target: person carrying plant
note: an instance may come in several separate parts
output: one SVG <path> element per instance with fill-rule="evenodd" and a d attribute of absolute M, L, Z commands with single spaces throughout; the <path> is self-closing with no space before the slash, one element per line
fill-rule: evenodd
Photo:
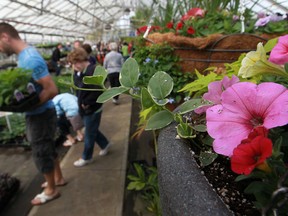
<path fill-rule="evenodd" d="M 47 66 L 44 60 L 34 47 L 30 46 L 23 41 L 14 27 L 7 23 L 2 22 L 0 25 L 0 52 L 7 54 L 9 56 L 13 54 L 18 54 L 18 67 L 25 69 L 32 70 L 32 77 L 35 82 L 35 88 L 40 100 L 39 105 L 31 111 L 25 112 L 26 118 L 26 135 L 32 149 L 32 155 L 36 166 L 40 173 L 42 173 L 46 181 L 42 186 L 44 188 L 43 192 L 37 195 L 31 202 L 32 205 L 40 205 L 59 197 L 60 193 L 56 186 L 65 185 L 66 182 L 62 174 L 57 156 L 54 137 L 56 129 L 56 123 L 57 119 L 54 105 L 51 99 L 59 92 L 51 76 L 48 71 Z"/>

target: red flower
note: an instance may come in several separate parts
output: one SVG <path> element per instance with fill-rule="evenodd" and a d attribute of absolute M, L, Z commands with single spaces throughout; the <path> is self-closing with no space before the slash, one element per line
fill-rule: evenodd
<path fill-rule="evenodd" d="M 139 27 L 137 30 L 137 34 L 139 35 L 140 34 L 144 34 L 146 31 L 148 27 L 146 26 L 141 26 L 143 27 Z"/>
<path fill-rule="evenodd" d="M 261 126 L 254 128 L 252 132 L 248 135 L 248 138 L 241 141 L 241 143 L 248 143 L 252 141 L 255 137 L 259 136 L 268 137 L 268 131 L 265 127 Z"/>
<path fill-rule="evenodd" d="M 205 11 L 203 9 L 199 8 L 193 8 L 189 10 L 186 14 L 182 16 L 181 20 L 183 21 L 187 20 L 191 17 L 195 17 L 197 16 L 204 17 L 205 13 Z"/>
<path fill-rule="evenodd" d="M 233 154 L 231 158 L 231 167 L 232 171 L 238 174 L 241 174 L 248 175 L 257 167 L 263 165 L 263 163 L 265 163 L 266 159 L 272 155 L 272 150 L 273 146 L 271 140 L 263 136 L 256 136 L 256 137 L 252 139 L 251 139 L 249 143 L 247 138 L 246 142 L 239 145 L 233 150 Z"/>
<path fill-rule="evenodd" d="M 195 29 L 194 31 L 193 27 L 189 27 L 187 30 L 187 34 L 191 34 L 191 35 L 195 33 Z"/>
<path fill-rule="evenodd" d="M 172 29 L 173 27 L 173 22 L 168 22 L 166 26 L 167 28 Z"/>
<path fill-rule="evenodd" d="M 143 27 L 139 27 L 137 30 L 137 35 L 144 34 L 146 31 L 148 27 L 149 26 L 141 26 Z M 150 31 L 149 29 L 149 33 L 152 31 L 156 31 L 161 30 L 161 27 L 157 26 L 151 26 Z"/>
<path fill-rule="evenodd" d="M 179 30 L 183 28 L 183 23 L 182 22 L 178 22 L 176 26 L 176 30 Z"/>

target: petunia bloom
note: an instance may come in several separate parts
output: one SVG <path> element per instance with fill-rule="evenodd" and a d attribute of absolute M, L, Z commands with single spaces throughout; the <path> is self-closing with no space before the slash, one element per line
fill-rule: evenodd
<path fill-rule="evenodd" d="M 273 146 L 272 141 L 268 138 L 261 136 L 257 136 L 248 143 L 243 143 L 239 145 L 234 149 L 233 154 L 231 158 L 231 167 L 232 171 L 238 174 L 241 174 L 248 175 L 257 167 L 262 167 L 268 157 L 269 158 L 272 154 L 272 150 Z"/>
<path fill-rule="evenodd" d="M 258 43 L 256 51 L 252 51 L 248 53 L 247 54 L 243 59 L 241 63 L 241 68 L 239 69 L 238 76 L 240 76 L 244 78 L 247 78 L 259 75 L 266 74 L 271 75 L 282 76 L 288 78 L 288 73 L 286 72 L 285 72 L 284 68 L 267 60 L 267 58 L 266 53 L 262 44 L 263 43 Z"/>
<path fill-rule="evenodd" d="M 288 123 L 288 91 L 283 85 L 268 82 L 257 85 L 249 82 L 241 82 L 233 85 L 224 91 L 221 96 L 221 104 L 216 105 L 207 109 L 206 113 L 207 127 L 207 131 L 212 138 L 214 138 L 213 147 L 215 152 L 223 155 L 230 156 L 232 155 L 234 149 L 240 144 L 242 140 L 247 138 L 250 133 L 255 127 L 262 126 L 268 129 L 284 125 Z"/>
<path fill-rule="evenodd" d="M 183 21 L 187 20 L 191 18 L 198 17 L 196 16 L 204 17 L 205 13 L 205 11 L 203 9 L 199 8 L 193 8 L 189 10 L 186 14 L 182 16 L 181 20 Z"/>
<path fill-rule="evenodd" d="M 172 29 L 173 27 L 173 22 L 168 22 L 166 25 L 167 28 Z"/>
<path fill-rule="evenodd" d="M 194 33 L 195 35 L 195 29 L 194 31 L 193 27 L 189 27 L 187 30 L 187 34 L 193 35 Z"/>
<path fill-rule="evenodd" d="M 274 47 L 271 52 L 270 55 L 269 61 L 274 63 L 276 64 L 283 65 L 287 63 L 288 63 L 288 33 L 287 35 L 279 37 L 278 42 Z"/>
<path fill-rule="evenodd" d="M 176 30 L 181 30 L 183 27 L 183 22 L 178 22 L 176 26 Z"/>
<path fill-rule="evenodd" d="M 266 17 L 264 17 L 257 20 L 255 24 L 255 27 L 264 26 L 270 22 L 270 17 L 268 16 Z"/>
<path fill-rule="evenodd" d="M 236 83 L 239 82 L 239 78 L 237 76 L 233 75 L 230 80 L 226 75 L 221 81 L 217 81 L 211 82 L 208 86 L 208 92 L 203 95 L 203 99 L 207 100 L 208 101 L 213 102 L 213 105 L 219 104 L 221 103 L 221 95 L 224 90 Z M 207 109 L 212 106 L 212 105 L 205 105 L 207 106 L 203 106 L 194 110 L 196 112 L 194 113 L 200 114 L 204 112 L 206 112 Z"/>

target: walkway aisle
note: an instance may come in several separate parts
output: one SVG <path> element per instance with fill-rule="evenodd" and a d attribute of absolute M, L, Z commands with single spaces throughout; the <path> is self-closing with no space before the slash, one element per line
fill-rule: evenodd
<path fill-rule="evenodd" d="M 102 131 L 112 143 L 109 154 L 105 156 L 98 156 L 99 148 L 95 145 L 94 160 L 92 163 L 80 168 L 75 168 L 72 163 L 80 157 L 83 149 L 83 143 L 72 146 L 61 163 L 61 166 L 65 177 L 69 183 L 64 187 L 59 187 L 62 196 L 56 200 L 41 206 L 33 207 L 28 216 L 98 216 L 121 216 L 124 196 L 127 160 L 129 136 L 131 105 L 131 97 L 124 95 L 120 97 L 120 105 L 115 106 L 111 101 L 107 102 L 104 106 L 102 117 L 101 128 Z"/>

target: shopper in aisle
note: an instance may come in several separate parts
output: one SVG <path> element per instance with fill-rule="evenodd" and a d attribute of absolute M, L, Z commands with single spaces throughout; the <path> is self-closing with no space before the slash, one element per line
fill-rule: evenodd
<path fill-rule="evenodd" d="M 121 48 L 122 54 L 125 62 L 130 56 L 128 50 L 128 43 L 124 41 Z"/>
<path fill-rule="evenodd" d="M 51 63 L 55 71 L 57 77 L 58 76 L 59 76 L 61 71 L 61 67 L 60 63 L 61 55 L 62 44 L 60 42 L 55 49 L 54 49 L 52 54 Z"/>
<path fill-rule="evenodd" d="M 92 49 L 90 45 L 91 44 L 86 44 L 88 43 L 84 44 L 82 45 L 84 46 L 82 46 L 87 53 L 88 53 L 89 57 L 89 62 L 92 64 L 96 64 L 96 59 L 92 54 Z"/>
<path fill-rule="evenodd" d="M 73 44 L 73 49 L 74 49 L 82 47 L 82 44 L 80 40 L 75 40 Z"/>
<path fill-rule="evenodd" d="M 79 113 L 78 102 L 77 98 L 75 95 L 68 93 L 63 93 L 56 95 L 52 100 L 55 106 L 57 115 L 57 122 L 61 132 L 67 139 L 63 144 L 65 146 L 71 146 L 77 142 L 78 141 L 83 141 L 83 136 L 82 130 L 84 126 L 82 119 Z M 75 139 L 69 130 L 72 125 L 73 130 L 76 134 L 76 135 Z"/>
<path fill-rule="evenodd" d="M 92 161 L 93 154 L 95 141 L 101 149 L 98 155 L 103 156 L 107 154 L 110 146 L 111 145 L 106 138 L 99 129 L 101 119 L 102 111 L 102 104 L 96 102 L 98 98 L 102 93 L 101 91 L 76 90 L 76 94 L 78 99 L 79 112 L 83 119 L 85 128 L 84 143 L 84 150 L 81 158 L 74 162 L 74 166 L 79 167 L 86 165 Z M 77 48 L 71 52 L 68 56 L 68 61 L 72 64 L 74 71 L 74 83 L 77 87 L 91 89 L 100 89 L 100 86 L 84 84 L 82 80 L 84 76 L 89 76 L 93 75 L 95 69 L 95 65 L 91 64 L 88 59 L 89 57 L 86 51 L 82 48 Z"/>
<path fill-rule="evenodd" d="M 56 123 L 57 119 L 54 105 L 51 99 L 59 92 L 51 76 L 48 71 L 47 66 L 44 60 L 34 47 L 30 46 L 20 38 L 19 34 L 15 28 L 9 24 L 1 22 L 0 25 L 0 52 L 6 53 L 9 56 L 13 54 L 18 54 L 18 67 L 32 70 L 32 77 L 35 82 L 35 88 L 39 95 L 40 103 L 34 110 L 25 113 L 26 115 L 26 136 L 31 145 L 33 158 L 37 168 L 43 175 L 46 181 L 46 184 L 43 192 L 39 194 L 31 201 L 32 205 L 40 205 L 59 197 L 60 193 L 56 187 L 58 185 L 65 185 L 66 183 L 62 175 L 62 174 L 57 156 L 54 137 L 56 128 Z"/>
<path fill-rule="evenodd" d="M 109 45 L 110 52 L 105 56 L 103 65 L 104 67 L 108 72 L 108 78 L 111 87 L 116 87 L 120 86 L 119 77 L 120 72 L 123 64 L 124 62 L 123 56 L 118 52 L 117 53 L 118 47 L 117 43 L 113 42 L 112 41 Z M 113 103 L 117 105 L 118 103 L 119 105 L 118 98 L 119 100 L 119 95 L 118 95 L 114 97 L 113 98 Z"/>

